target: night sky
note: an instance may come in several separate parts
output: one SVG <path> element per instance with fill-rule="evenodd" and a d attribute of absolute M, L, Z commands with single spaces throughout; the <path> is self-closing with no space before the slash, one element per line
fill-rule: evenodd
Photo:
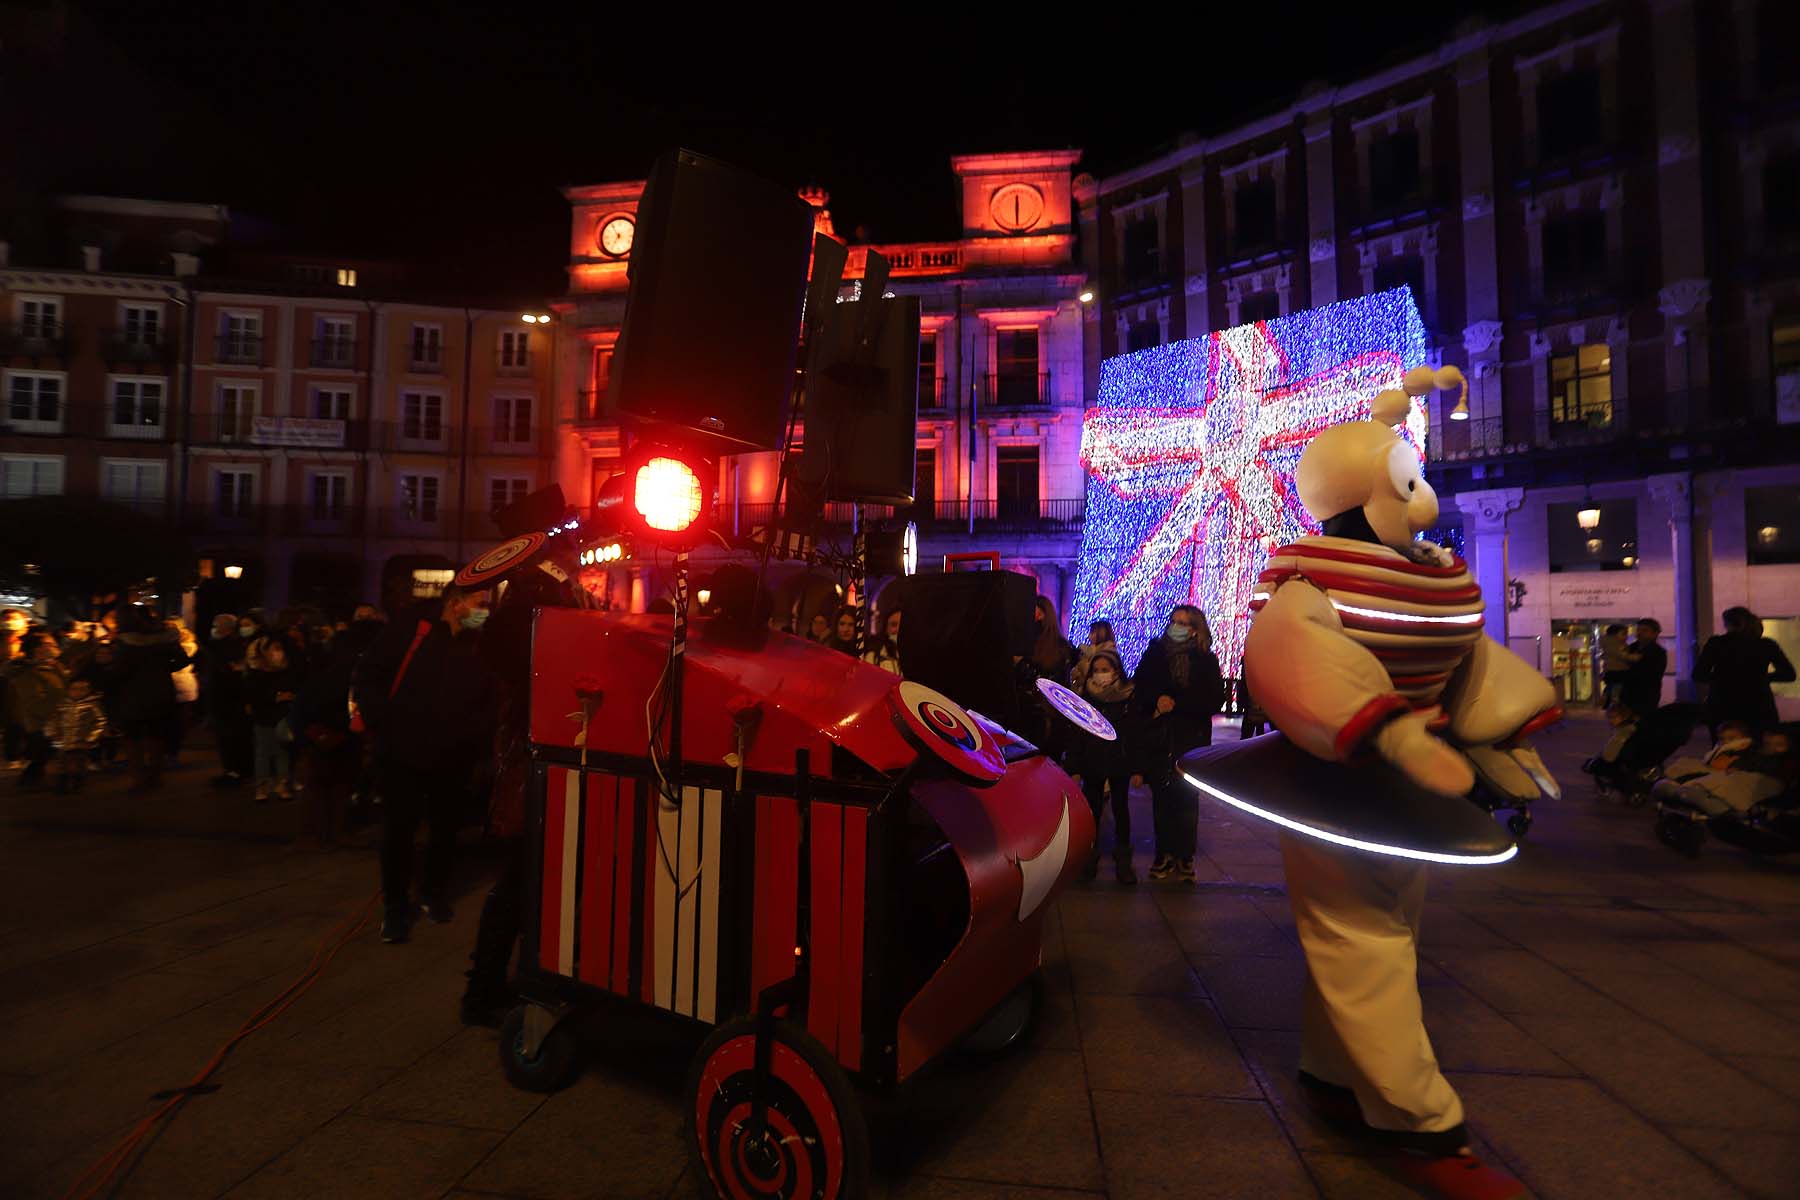
<path fill-rule="evenodd" d="M 1221 17 L 1222 6 L 1188 6 L 1204 20 L 1092 5 L 1079 20 L 1045 21 L 1049 8 L 1023 7 L 1015 23 L 1003 7 L 920 5 L 902 11 L 890 26 L 835 27 L 832 10 L 807 9 L 808 20 L 715 25 L 693 4 L 682 26 L 653 28 L 605 2 L 413 5 L 386 0 L 359 5 L 280 3 L 137 3 L 0 6 L 0 101 L 11 125 L 0 136 L 16 189 L 78 191 L 224 203 L 245 223 L 299 250 L 376 257 L 430 257 L 465 264 L 471 287 L 556 290 L 566 249 L 567 213 L 559 185 L 642 177 L 658 151 L 679 143 L 749 166 L 774 179 L 828 187 L 839 235 L 898 241 L 955 236 L 956 199 L 947 159 L 952 153 L 1081 146 L 1085 169 L 1103 174 L 1154 153 L 1185 131 L 1216 132 L 1290 100 L 1309 79 L 1347 80 L 1431 47 L 1472 11 L 1503 18 L 1530 4 L 1383 3 L 1305 15 L 1307 5 L 1241 5 L 1242 16 Z"/>

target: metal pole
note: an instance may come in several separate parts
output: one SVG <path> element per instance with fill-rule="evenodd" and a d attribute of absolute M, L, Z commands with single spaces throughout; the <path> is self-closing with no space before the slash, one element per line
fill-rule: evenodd
<path fill-rule="evenodd" d="M 467 486 L 468 480 L 470 433 L 469 425 L 471 408 L 472 372 L 473 311 L 465 306 L 465 345 L 462 396 L 462 414 L 459 431 L 462 442 L 459 460 L 458 514 L 457 519 L 456 558 L 459 563 L 466 560 Z"/>
<path fill-rule="evenodd" d="M 669 670 L 669 702 L 671 710 L 668 759 L 666 776 L 672 778 L 679 797 L 682 736 L 684 663 L 689 606 L 689 551 L 681 550 L 676 553 L 674 560 L 675 584 L 674 615 Z"/>

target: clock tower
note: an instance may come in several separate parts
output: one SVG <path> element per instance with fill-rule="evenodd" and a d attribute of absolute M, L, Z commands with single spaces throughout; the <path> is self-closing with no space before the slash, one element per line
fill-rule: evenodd
<path fill-rule="evenodd" d="M 1069 150 L 957 156 L 951 162 L 961 184 L 963 253 L 970 262 L 1024 266 L 1068 262 L 1073 252 L 1072 174 L 1081 152 Z"/>

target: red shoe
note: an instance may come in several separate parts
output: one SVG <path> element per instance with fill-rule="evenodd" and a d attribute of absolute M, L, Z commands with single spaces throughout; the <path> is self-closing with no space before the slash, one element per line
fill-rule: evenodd
<path fill-rule="evenodd" d="M 1405 1182 L 1433 1196 L 1451 1200 L 1510 1200 L 1527 1195 L 1527 1190 L 1521 1182 L 1504 1171 L 1486 1165 L 1470 1153 L 1434 1157 L 1404 1153 L 1383 1161 L 1385 1166 Z"/>

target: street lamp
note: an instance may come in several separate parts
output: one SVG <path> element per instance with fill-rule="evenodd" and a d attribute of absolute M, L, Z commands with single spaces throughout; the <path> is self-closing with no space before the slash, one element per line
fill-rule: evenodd
<path fill-rule="evenodd" d="M 551 323 L 553 318 L 550 314 L 540 313 L 523 313 L 520 318 L 524 323 L 531 324 L 542 324 L 547 325 Z"/>
<path fill-rule="evenodd" d="M 1079 302 L 1083 304 L 1088 304 L 1093 302 L 1095 295 L 1091 289 L 1085 289 L 1079 293 L 1078 298 Z"/>
<path fill-rule="evenodd" d="M 1581 509 L 1577 512 L 1578 525 L 1585 531 L 1591 531 L 1597 528 L 1601 519 L 1601 510 L 1597 505 L 1593 505 L 1590 501 L 1588 506 Z"/>
<path fill-rule="evenodd" d="M 241 565 L 232 564 L 224 567 L 223 572 L 225 578 L 229 580 L 237 580 L 242 577 L 244 569 Z"/>

